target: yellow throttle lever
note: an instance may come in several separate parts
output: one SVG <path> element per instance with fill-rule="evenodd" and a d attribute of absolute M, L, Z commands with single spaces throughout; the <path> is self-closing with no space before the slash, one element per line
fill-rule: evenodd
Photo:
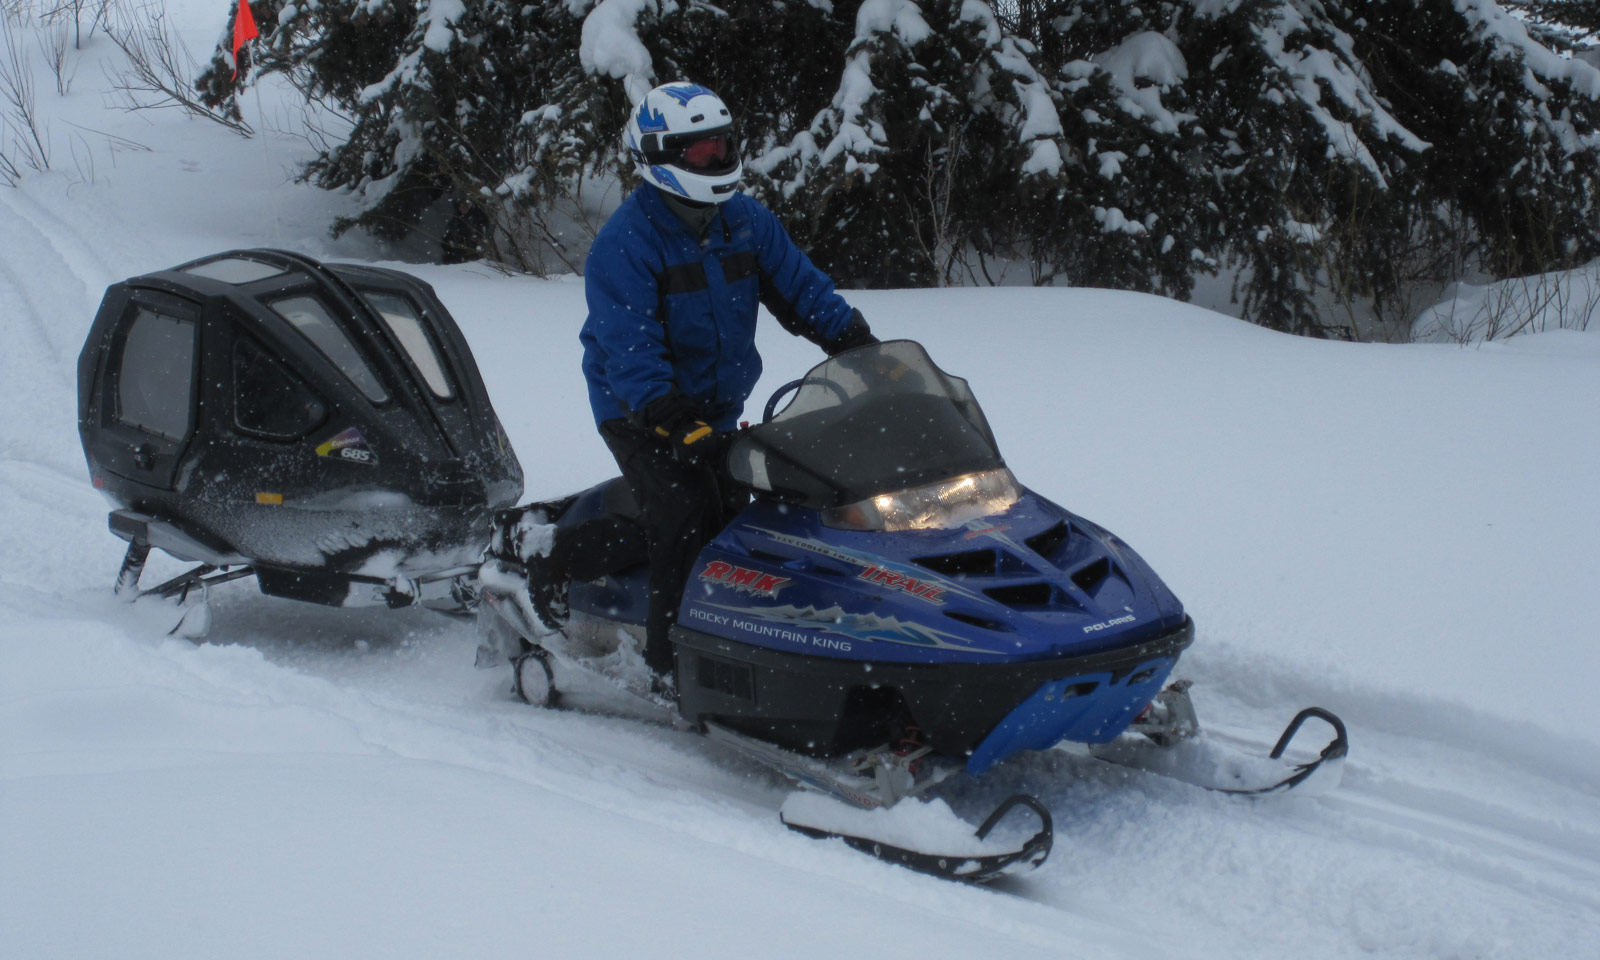
<path fill-rule="evenodd" d="M 677 437 L 678 441 L 684 445 L 691 445 L 705 438 L 713 433 L 713 429 L 703 421 L 694 421 L 685 427 L 681 435 Z M 656 426 L 655 432 L 666 439 L 674 436 L 673 432 L 662 426 Z"/>

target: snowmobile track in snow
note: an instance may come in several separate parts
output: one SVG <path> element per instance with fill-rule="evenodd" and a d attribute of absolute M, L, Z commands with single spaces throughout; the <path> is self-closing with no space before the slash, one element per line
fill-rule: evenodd
<path fill-rule="evenodd" d="M 1514 877 L 1543 895 L 1600 913 L 1600 837 L 1483 803 L 1462 794 L 1408 784 L 1360 782 L 1369 778 L 1348 777 L 1343 788 L 1323 799 L 1330 808 L 1360 824 L 1370 842 L 1392 849 L 1399 847 L 1458 872 L 1474 874 L 1487 883 L 1504 884 Z"/>

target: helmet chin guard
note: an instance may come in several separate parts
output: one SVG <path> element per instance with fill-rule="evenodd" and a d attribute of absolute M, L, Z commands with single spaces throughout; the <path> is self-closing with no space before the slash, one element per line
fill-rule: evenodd
<path fill-rule="evenodd" d="M 642 179 L 681 199 L 701 203 L 723 203 L 735 193 L 742 177 L 742 163 L 734 134 L 732 116 L 724 102 L 707 87 L 687 82 L 673 82 L 651 89 L 633 108 L 623 134 L 623 142 Z"/>

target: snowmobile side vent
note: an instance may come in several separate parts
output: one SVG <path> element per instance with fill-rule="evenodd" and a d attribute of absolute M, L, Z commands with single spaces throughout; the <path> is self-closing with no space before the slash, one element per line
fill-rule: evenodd
<path fill-rule="evenodd" d="M 753 548 L 750 552 L 750 559 L 777 565 L 787 565 L 795 562 L 794 558 L 773 552 Z"/>
<path fill-rule="evenodd" d="M 1075 584 L 1087 594 L 1093 595 L 1108 578 L 1113 570 L 1109 558 L 1101 557 L 1071 573 L 1071 578 Z"/>
<path fill-rule="evenodd" d="M 697 682 L 701 688 L 714 691 L 741 700 L 755 702 L 753 671 L 750 666 L 701 654 L 698 658 Z"/>
<path fill-rule="evenodd" d="M 1013 632 L 1011 627 L 1003 623 L 987 618 L 955 611 L 945 611 L 944 615 L 953 620 L 987 630 L 998 632 Z"/>
<path fill-rule="evenodd" d="M 956 553 L 915 558 L 911 561 L 927 569 L 948 576 L 994 576 L 998 570 L 998 561 L 996 552 L 990 548 Z"/>
<path fill-rule="evenodd" d="M 1057 554 L 1069 538 L 1070 529 L 1066 521 L 1061 521 L 1043 532 L 1025 539 L 1026 545 L 1036 553 L 1054 563 L 1058 563 Z"/>
<path fill-rule="evenodd" d="M 1037 582 L 985 589 L 985 594 L 1003 605 L 1014 608 L 1041 608 L 1051 606 L 1057 592 L 1047 583 Z"/>

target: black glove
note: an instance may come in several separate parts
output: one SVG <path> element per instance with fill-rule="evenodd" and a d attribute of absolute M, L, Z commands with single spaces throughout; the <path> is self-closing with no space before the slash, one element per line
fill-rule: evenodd
<path fill-rule="evenodd" d="M 698 404 L 676 391 L 672 391 L 647 403 L 637 416 L 638 422 L 654 435 L 667 442 L 677 456 L 696 459 L 710 452 L 715 445 L 707 441 L 714 436 L 713 428 L 703 420 Z"/>
<path fill-rule="evenodd" d="M 844 331 L 832 340 L 820 344 L 830 358 L 848 350 L 867 345 L 879 343 L 879 339 L 872 333 L 868 324 L 859 310 L 853 310 L 851 318 Z"/>

